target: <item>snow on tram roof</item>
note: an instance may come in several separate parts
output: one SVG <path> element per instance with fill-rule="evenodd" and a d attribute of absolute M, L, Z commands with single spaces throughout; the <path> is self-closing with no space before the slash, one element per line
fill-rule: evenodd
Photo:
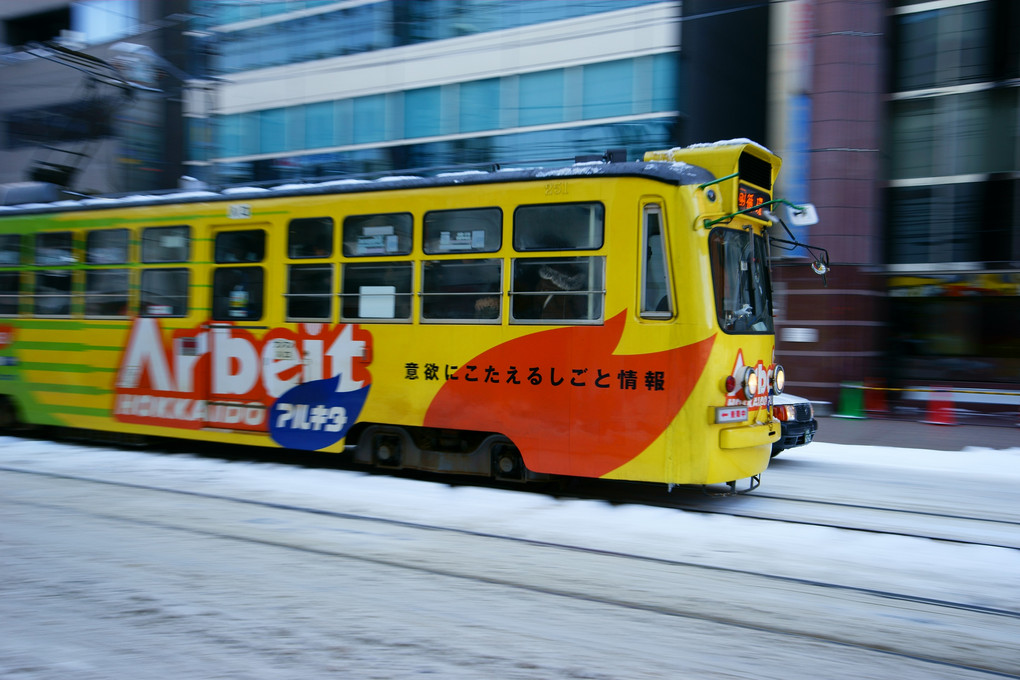
<path fill-rule="evenodd" d="M 258 198 L 280 195 L 312 195 L 412 188 L 498 183 L 568 177 L 604 176 L 609 177 L 642 176 L 673 184 L 684 185 L 702 183 L 714 179 L 712 173 L 698 166 L 676 161 L 642 161 L 620 162 L 586 161 L 563 167 L 495 167 L 491 170 L 469 170 L 441 173 L 430 176 L 408 175 L 387 175 L 373 179 L 337 178 L 315 182 L 299 180 L 272 186 L 239 185 L 212 189 L 169 190 L 163 193 L 157 192 L 84 197 L 80 199 L 64 199 L 48 202 L 34 202 L 0 207 L 0 215 L 111 208 L 117 207 L 231 200 L 243 196 Z"/>

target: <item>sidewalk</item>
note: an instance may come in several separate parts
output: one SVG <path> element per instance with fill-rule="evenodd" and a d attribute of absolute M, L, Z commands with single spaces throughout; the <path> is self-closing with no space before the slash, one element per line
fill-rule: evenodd
<path fill-rule="evenodd" d="M 815 441 L 831 443 L 958 451 L 970 446 L 998 449 L 1020 448 L 1020 427 L 969 425 L 938 425 L 909 421 L 885 419 L 855 419 L 826 416 L 817 418 L 819 425 Z"/>

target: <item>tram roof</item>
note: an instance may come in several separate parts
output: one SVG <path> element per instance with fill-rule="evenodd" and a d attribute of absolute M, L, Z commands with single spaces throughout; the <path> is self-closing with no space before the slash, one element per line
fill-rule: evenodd
<path fill-rule="evenodd" d="M 312 195 L 344 194 L 407 189 L 495 184 L 526 181 L 547 181 L 553 179 L 596 177 L 641 177 L 675 185 L 701 184 L 716 179 L 714 174 L 702 167 L 681 161 L 651 160 L 617 162 L 582 160 L 571 165 L 558 167 L 509 167 L 489 166 L 489 170 L 463 169 L 411 175 L 390 174 L 372 178 L 354 177 L 249 184 L 187 190 L 178 189 L 143 193 L 115 194 L 9 205 L 0 205 L 0 217 L 29 214 L 222 201 L 252 200 L 280 197 Z"/>

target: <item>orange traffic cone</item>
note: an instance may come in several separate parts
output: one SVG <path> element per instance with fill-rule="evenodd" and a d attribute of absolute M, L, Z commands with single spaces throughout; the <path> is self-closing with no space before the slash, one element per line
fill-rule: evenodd
<path fill-rule="evenodd" d="M 955 415 L 953 410 L 952 401 L 952 394 L 949 389 L 942 387 L 933 388 L 929 397 L 927 419 L 921 422 L 940 425 L 956 425 Z"/>

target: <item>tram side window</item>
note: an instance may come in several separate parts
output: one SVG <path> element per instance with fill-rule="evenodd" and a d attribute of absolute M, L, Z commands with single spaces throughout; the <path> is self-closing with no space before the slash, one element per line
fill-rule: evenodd
<path fill-rule="evenodd" d="M 350 257 L 407 255 L 411 252 L 412 242 L 413 218 L 410 213 L 389 213 L 387 214 L 357 215 L 345 217 L 343 224 L 343 255 Z"/>
<path fill-rule="evenodd" d="M 215 270 L 213 276 L 213 294 L 212 315 L 214 320 L 235 321 L 249 321 L 261 319 L 263 314 L 263 284 L 264 275 L 263 268 L 259 266 L 246 266 L 244 267 L 222 267 Z"/>
<path fill-rule="evenodd" d="M 657 205 L 648 205 L 644 207 L 643 222 L 643 245 L 644 261 L 641 273 L 641 316 L 645 318 L 672 318 L 672 299 L 669 278 L 668 260 L 663 232 L 661 208 Z"/>
<path fill-rule="evenodd" d="M 140 283 L 139 314 L 144 317 L 182 317 L 187 315 L 189 298 L 190 276 L 189 270 L 184 268 L 168 269 L 142 269 Z"/>
<path fill-rule="evenodd" d="M 95 317 L 122 317 L 128 315 L 129 269 L 95 269 L 86 271 L 85 280 L 85 315 Z"/>
<path fill-rule="evenodd" d="M 289 265 L 286 299 L 287 320 L 318 321 L 329 321 L 332 317 L 333 266 L 328 264 Z"/>
<path fill-rule="evenodd" d="M 35 271 L 33 294 L 33 313 L 38 316 L 69 316 L 71 312 L 71 296 L 73 284 L 73 272 L 69 269 L 50 269 Z M 40 266 L 67 266 L 76 262 L 73 246 L 73 238 L 71 232 L 37 233 L 35 240 L 34 263 Z"/>
<path fill-rule="evenodd" d="M 129 242 L 129 231 L 125 229 L 110 229 L 106 230 L 97 230 L 89 232 L 86 237 L 86 247 L 85 260 L 87 264 L 103 265 L 108 264 L 124 264 L 128 262 Z"/>
<path fill-rule="evenodd" d="M 604 286 L 605 257 L 596 256 L 586 257 L 560 257 L 520 258 L 513 261 L 511 294 L 512 304 L 512 320 L 522 322 L 551 320 L 576 323 L 602 321 L 605 291 Z"/>
<path fill-rule="evenodd" d="M 20 274 L 16 271 L 4 271 L 0 270 L 0 316 L 16 316 L 19 312 Z"/>
<path fill-rule="evenodd" d="M 293 258 L 305 258 L 330 257 L 333 252 L 333 242 L 334 224 L 332 219 L 328 217 L 318 217 L 316 218 L 299 218 L 291 220 L 288 227 L 288 257 Z"/>
<path fill-rule="evenodd" d="M 0 316 L 16 316 L 19 312 L 20 296 L 20 272 L 0 269 Z M 16 234 L 0 235 L 0 267 L 8 267 L 20 264 L 20 235 Z"/>
<path fill-rule="evenodd" d="M 19 234 L 6 234 L 0 236 L 0 266 L 9 266 L 21 264 L 21 242 Z"/>
<path fill-rule="evenodd" d="M 69 316 L 71 312 L 71 296 L 73 275 L 71 270 L 40 270 L 35 273 L 34 302 L 33 313 L 38 316 Z"/>
<path fill-rule="evenodd" d="M 128 314 L 129 269 L 86 269 L 85 276 L 85 315 L 91 317 L 122 317 Z M 129 256 L 130 232 L 126 229 L 106 229 L 87 232 L 85 246 L 85 263 L 92 265 L 126 264 Z"/>
<path fill-rule="evenodd" d="M 142 263 L 158 263 L 187 262 L 190 258 L 190 228 L 184 224 L 175 226 L 151 227 L 142 230 L 141 247 Z"/>
<path fill-rule="evenodd" d="M 480 321 L 498 323 L 501 317 L 502 285 L 502 260 L 497 258 L 479 259 L 436 260 L 424 262 L 422 274 L 422 319 L 426 321 L 449 322 Z"/>
<path fill-rule="evenodd" d="M 265 256 L 265 232 L 260 229 L 257 230 L 227 231 L 217 233 L 215 239 L 214 254 L 215 262 L 219 264 L 224 263 L 251 263 L 263 261 Z"/>
<path fill-rule="evenodd" d="M 73 249 L 73 240 L 71 232 L 58 232 L 54 233 L 40 233 L 36 235 L 35 248 L 35 264 L 42 266 L 56 266 L 72 264 L 76 261 Z"/>
<path fill-rule="evenodd" d="M 413 267 L 411 262 L 369 262 L 344 264 L 341 297 L 341 318 L 346 321 L 365 320 L 390 320 L 409 321 L 411 316 L 411 310 Z"/>
<path fill-rule="evenodd" d="M 568 250 L 595 250 L 601 248 L 604 240 L 604 206 L 600 203 L 576 203 L 527 205 L 517 207 L 514 214 L 513 241 L 514 249 L 520 252 Z"/>
<path fill-rule="evenodd" d="M 423 249 L 426 254 L 485 252 L 495 252 L 500 249 L 502 242 L 502 211 L 498 208 L 465 209 L 432 211 L 425 214 L 423 223 L 424 235 Z"/>

